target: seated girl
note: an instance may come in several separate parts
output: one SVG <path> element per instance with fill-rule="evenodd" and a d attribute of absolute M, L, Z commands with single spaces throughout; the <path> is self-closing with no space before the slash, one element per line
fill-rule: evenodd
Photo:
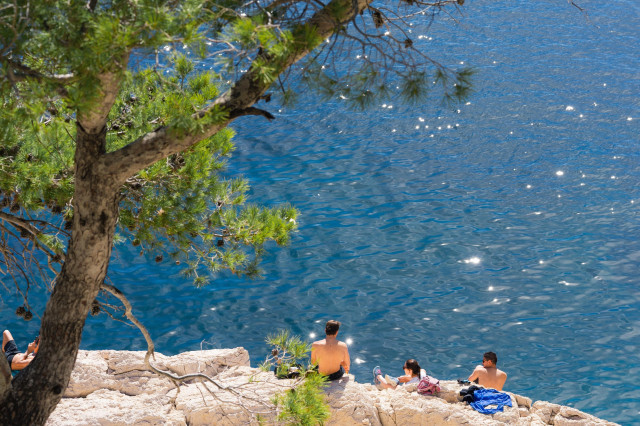
<path fill-rule="evenodd" d="M 395 389 L 400 384 L 404 385 L 415 384 L 417 385 L 422 377 L 426 376 L 426 372 L 420 368 L 418 362 L 414 359 L 410 359 L 405 362 L 403 367 L 405 375 L 395 378 L 383 375 L 379 366 L 376 366 L 373 371 L 375 385 L 380 389 L 389 389 L 387 388 Z"/>

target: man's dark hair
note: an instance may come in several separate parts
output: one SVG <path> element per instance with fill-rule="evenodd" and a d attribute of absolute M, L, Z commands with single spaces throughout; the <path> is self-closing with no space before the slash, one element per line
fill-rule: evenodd
<path fill-rule="evenodd" d="M 485 354 L 484 352 L 483 358 L 484 360 L 488 360 L 492 362 L 495 365 L 497 365 L 497 355 L 493 352 L 486 352 Z"/>
<path fill-rule="evenodd" d="M 331 336 L 336 335 L 338 331 L 341 324 L 339 321 L 334 320 L 330 320 L 326 322 L 325 330 L 325 334 L 329 336 Z"/>

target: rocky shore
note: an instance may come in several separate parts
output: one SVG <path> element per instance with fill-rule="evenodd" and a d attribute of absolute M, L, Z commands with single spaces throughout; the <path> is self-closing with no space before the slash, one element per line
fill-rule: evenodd
<path fill-rule="evenodd" d="M 269 425 L 275 422 L 276 411 L 271 401 L 273 394 L 287 390 L 291 385 L 291 380 L 277 380 L 272 373 L 266 373 L 250 366 L 248 352 L 242 348 L 188 352 L 169 357 L 157 353 L 154 365 L 178 375 L 204 373 L 213 379 L 215 383 L 194 379 L 177 387 L 170 379 L 148 371 L 144 364 L 144 352 L 120 351 L 80 351 L 70 383 L 63 398 L 47 422 L 48 426 L 77 425 L 231 425 L 258 424 L 258 415 Z M 403 390 L 390 390 L 380 391 L 372 385 L 359 383 L 350 376 L 330 384 L 326 391 L 332 414 L 327 425 L 598 425 L 615 425 L 570 407 L 539 401 L 533 402 L 526 397 L 510 393 L 513 407 L 492 415 L 481 414 L 459 401 L 458 392 L 463 387 L 455 381 L 441 381 L 442 392 L 434 396 L 424 396 Z"/>

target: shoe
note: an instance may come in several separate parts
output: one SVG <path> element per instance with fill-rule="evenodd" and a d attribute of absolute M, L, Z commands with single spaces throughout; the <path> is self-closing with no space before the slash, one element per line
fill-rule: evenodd
<path fill-rule="evenodd" d="M 375 385 L 381 384 L 380 383 L 380 382 L 377 377 L 382 375 L 382 372 L 379 366 L 375 366 L 373 370 L 373 380 Z"/>

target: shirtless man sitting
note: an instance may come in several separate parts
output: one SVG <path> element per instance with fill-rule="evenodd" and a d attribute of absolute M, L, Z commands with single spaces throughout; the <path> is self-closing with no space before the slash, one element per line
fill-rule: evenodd
<path fill-rule="evenodd" d="M 496 367 L 497 361 L 497 355 L 493 352 L 486 352 L 483 356 L 482 365 L 477 366 L 468 379 L 469 381 L 474 382 L 486 388 L 492 388 L 501 391 L 507 379 L 507 374 Z"/>
<path fill-rule="evenodd" d="M 27 367 L 31 363 L 38 351 L 39 345 L 39 335 L 33 342 L 29 344 L 26 352 L 22 353 L 18 350 L 17 346 L 11 334 L 7 329 L 3 333 L 2 351 L 7 360 L 12 370 L 21 370 Z"/>
<path fill-rule="evenodd" d="M 319 373 L 328 376 L 328 380 L 338 380 L 345 374 L 349 374 L 350 364 L 350 359 L 347 346 L 345 343 L 337 340 L 337 336 L 340 325 L 340 321 L 330 320 L 326 323 L 325 330 L 326 338 L 319 341 L 313 342 L 311 352 L 311 364 L 317 364 Z"/>

